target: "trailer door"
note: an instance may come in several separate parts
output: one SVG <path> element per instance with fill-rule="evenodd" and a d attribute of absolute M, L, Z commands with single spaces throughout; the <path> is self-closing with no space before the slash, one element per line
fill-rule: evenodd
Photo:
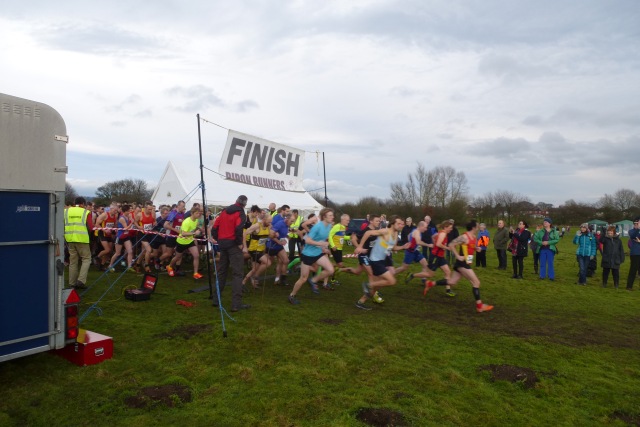
<path fill-rule="evenodd" d="M 53 305 L 53 289 L 50 288 L 52 269 L 50 263 L 53 262 L 50 229 L 55 195 L 51 193 L 36 192 L 0 191 L 0 360 L 12 358 L 47 350 L 51 348 L 54 321 Z"/>

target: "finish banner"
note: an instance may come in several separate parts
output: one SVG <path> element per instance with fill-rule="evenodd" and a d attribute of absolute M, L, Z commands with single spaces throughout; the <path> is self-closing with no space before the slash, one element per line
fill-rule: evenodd
<path fill-rule="evenodd" d="M 305 191 L 302 184 L 303 179 L 304 159 L 305 151 L 232 130 L 229 130 L 226 145 L 220 162 L 219 171 L 227 179 L 251 185 L 284 191 L 301 192 Z"/>

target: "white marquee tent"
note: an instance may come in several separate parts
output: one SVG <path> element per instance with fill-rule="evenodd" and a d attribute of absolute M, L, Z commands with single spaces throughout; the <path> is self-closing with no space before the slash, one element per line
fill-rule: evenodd
<path fill-rule="evenodd" d="M 207 202 L 208 206 L 225 207 L 234 203 L 239 195 L 243 194 L 248 197 L 248 206 L 257 205 L 262 208 L 267 208 L 272 201 L 279 207 L 285 203 L 293 209 L 297 209 L 304 215 L 313 212 L 317 213 L 323 206 L 319 203 L 307 192 L 302 193 L 281 191 L 272 189 L 249 185 L 225 179 L 218 174 L 205 169 L 204 176 Z M 202 193 L 199 187 L 201 179 L 199 165 L 188 165 L 169 161 L 152 196 L 152 200 L 156 206 L 173 204 L 180 200 L 185 200 L 188 209 L 195 202 L 202 203 Z"/>

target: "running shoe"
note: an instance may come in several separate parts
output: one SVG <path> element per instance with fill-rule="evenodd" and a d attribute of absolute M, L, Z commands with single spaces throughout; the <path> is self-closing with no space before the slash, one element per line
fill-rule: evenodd
<path fill-rule="evenodd" d="M 371 307 L 367 307 L 364 302 L 358 301 L 357 301 L 355 305 L 358 308 L 362 310 L 369 311 L 373 309 Z"/>
<path fill-rule="evenodd" d="M 380 296 L 379 292 L 375 292 L 372 298 L 373 302 L 380 304 L 384 303 L 384 299 Z"/>
<path fill-rule="evenodd" d="M 433 287 L 435 286 L 435 282 L 431 281 L 427 281 L 426 279 L 422 279 L 422 283 L 424 284 L 423 296 L 426 296 L 427 292 Z"/>
<path fill-rule="evenodd" d="M 314 283 L 309 277 L 308 282 L 309 284 L 313 293 L 315 294 L 319 294 L 319 289 L 316 283 Z"/>
<path fill-rule="evenodd" d="M 106 270 L 110 273 L 115 273 L 116 271 L 114 267 L 111 267 Z"/>
<path fill-rule="evenodd" d="M 170 277 L 174 277 L 175 276 L 175 272 L 173 268 L 171 266 L 167 266 L 166 268 L 167 272 Z"/>
<path fill-rule="evenodd" d="M 405 279 L 404 283 L 407 284 L 411 281 L 414 277 L 413 273 L 408 273 L 405 278 Z"/>
<path fill-rule="evenodd" d="M 185 272 L 181 270 L 176 270 L 175 273 L 176 276 L 183 277 L 185 276 Z"/>
<path fill-rule="evenodd" d="M 478 313 L 489 311 L 493 309 L 494 307 L 494 306 L 486 304 L 476 305 L 476 309 Z"/>
<path fill-rule="evenodd" d="M 295 298 L 295 296 L 290 295 L 288 296 L 288 300 L 292 305 L 296 305 L 300 304 L 300 302 L 299 300 Z"/>
<path fill-rule="evenodd" d="M 132 273 L 137 273 L 136 269 L 132 266 L 130 266 L 127 268 L 127 272 Z"/>
<path fill-rule="evenodd" d="M 342 285 L 341 284 L 337 279 L 336 281 L 335 279 L 330 281 L 330 285 L 335 287 L 336 286 Z"/>
<path fill-rule="evenodd" d="M 336 289 L 329 283 L 325 284 L 323 284 L 323 289 L 333 291 Z"/>
<path fill-rule="evenodd" d="M 193 278 L 197 280 L 201 279 L 204 276 L 201 274 L 196 272 L 196 273 L 193 274 Z"/>
<path fill-rule="evenodd" d="M 450 297 L 455 297 L 456 295 L 451 289 L 447 289 L 446 291 L 446 295 Z"/>

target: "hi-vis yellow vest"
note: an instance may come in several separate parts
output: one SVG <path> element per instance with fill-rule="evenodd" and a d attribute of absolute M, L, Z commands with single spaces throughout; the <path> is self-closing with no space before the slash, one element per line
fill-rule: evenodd
<path fill-rule="evenodd" d="M 298 216 L 294 222 L 294 223 L 289 226 L 291 228 L 297 231 L 300 226 L 302 218 L 299 214 Z M 294 238 L 298 237 L 298 234 L 293 232 L 289 233 L 288 234 L 289 238 Z"/>
<path fill-rule="evenodd" d="M 74 242 L 81 243 L 89 243 L 89 234 L 87 228 L 87 217 L 89 211 L 81 207 L 76 206 L 65 209 L 64 218 L 64 222 L 65 226 L 64 233 L 65 240 L 70 243 Z"/>

